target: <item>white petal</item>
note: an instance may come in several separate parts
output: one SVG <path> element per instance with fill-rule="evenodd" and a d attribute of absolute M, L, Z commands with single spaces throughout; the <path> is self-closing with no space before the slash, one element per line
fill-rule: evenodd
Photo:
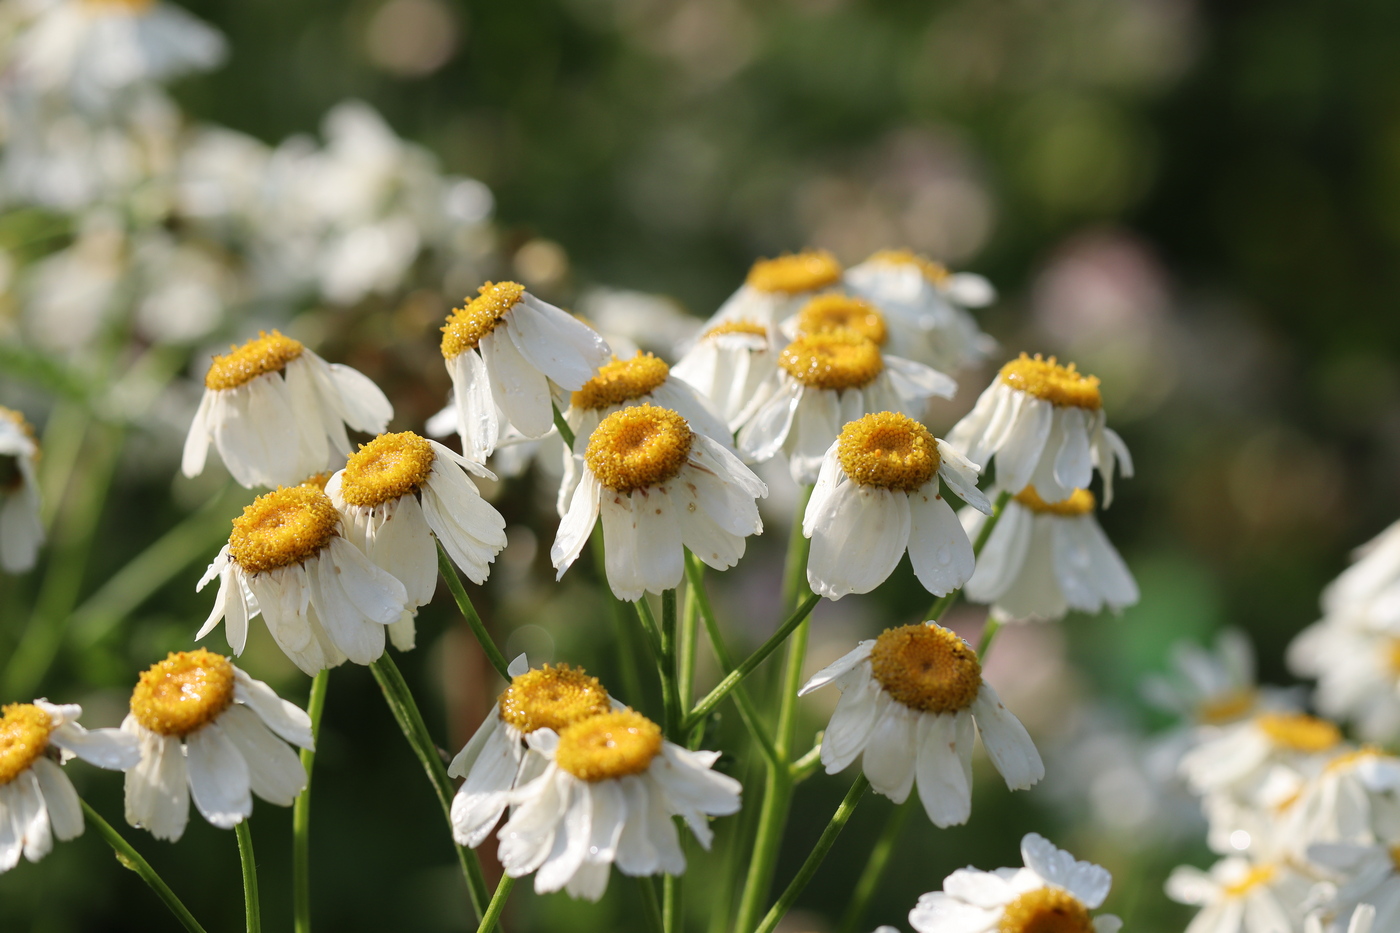
<path fill-rule="evenodd" d="M 137 735 L 141 743 L 142 759 L 136 767 L 125 773 L 125 816 L 129 824 L 147 829 L 158 839 L 177 841 L 182 835 L 188 820 L 189 794 L 184 750 L 179 739 L 157 735 L 135 726 L 133 718 L 129 716 L 122 729 Z"/>
<path fill-rule="evenodd" d="M 942 596 L 964 585 L 975 571 L 975 558 L 971 542 L 950 505 L 936 493 L 936 486 L 931 483 L 907 495 L 911 522 L 908 543 L 909 556 L 917 578 L 929 592 L 936 596 Z"/>
<path fill-rule="evenodd" d="M 464 782 L 455 795 L 451 809 L 451 819 L 454 837 L 461 844 L 474 848 L 484 842 L 504 812 L 509 800 L 509 792 L 515 783 L 523 752 L 519 740 L 504 726 L 493 712 L 478 734 L 486 733 L 477 756 L 471 763 Z M 454 761 L 459 772 L 462 766 Z"/>
<path fill-rule="evenodd" d="M 237 702 L 244 704 L 253 712 L 276 734 L 290 743 L 309 750 L 315 748 L 309 714 L 290 702 L 282 699 L 265 683 L 249 676 L 239 668 L 234 667 L 235 679 L 234 695 Z"/>
<path fill-rule="evenodd" d="M 186 736 L 188 776 L 191 795 L 197 808 L 212 825 L 228 830 L 249 816 L 252 810 L 251 785 L 248 765 L 236 746 L 226 735 L 217 721 L 208 724 Z"/>
<path fill-rule="evenodd" d="M 637 523 L 632 512 L 635 507 L 632 497 L 604 489 L 600 506 L 604 540 L 606 573 L 610 588 L 619 599 L 633 601 L 641 598 L 646 588 L 646 582 L 639 570 Z"/>
<path fill-rule="evenodd" d="M 919 797 L 931 822 L 940 828 L 964 823 L 969 819 L 971 804 L 970 762 L 972 735 L 967 735 L 959 742 L 959 725 L 968 718 L 955 715 L 926 713 L 918 718 L 918 731 L 916 741 L 916 775 Z"/>
<path fill-rule="evenodd" d="M 839 702 L 826 729 L 821 748 L 821 760 L 828 774 L 834 774 L 849 766 L 863 751 L 884 708 L 891 702 L 878 682 L 865 670 L 858 668 L 846 676 L 854 678 L 854 682 L 844 688 Z"/>
<path fill-rule="evenodd" d="M 893 572 L 908 545 L 911 523 L 909 501 L 907 495 L 875 487 L 866 487 L 848 481 L 832 494 L 826 511 L 815 519 L 806 577 L 814 591 L 833 600 L 850 593 L 869 593 Z"/>
<path fill-rule="evenodd" d="M 959 498 L 968 505 L 985 514 L 990 515 L 992 511 L 992 504 L 986 495 L 977 486 L 980 471 L 978 467 L 945 441 L 937 440 L 937 448 L 940 458 L 939 476 Z"/>
<path fill-rule="evenodd" d="M 1031 477 L 1040 459 L 1052 426 L 1054 408 L 1049 402 L 1027 396 L 1021 403 L 1021 411 L 1012 428 L 1006 441 L 995 454 L 998 485 L 1008 489 L 1020 490 L 1030 483 Z"/>
<path fill-rule="evenodd" d="M 950 399 L 956 394 L 957 386 L 956 380 L 926 365 L 886 354 L 884 358 L 886 371 L 897 392 L 905 399 L 919 399 L 931 397 Z"/>
<path fill-rule="evenodd" d="M 84 819 L 79 798 L 73 786 L 59 765 L 46 758 L 39 758 L 31 767 L 41 789 L 53 834 L 60 841 L 70 840 L 82 834 L 84 827 Z"/>
<path fill-rule="evenodd" d="M 860 642 L 857 647 L 815 674 L 799 691 L 798 696 L 803 696 L 831 682 L 854 668 L 869 657 L 875 643 L 873 639 Z"/>
<path fill-rule="evenodd" d="M 1086 414 L 1082 409 L 1070 407 L 1060 413 L 1061 426 L 1064 434 L 1064 440 L 1054 460 L 1053 472 L 1057 483 L 1071 490 L 1088 487 L 1092 477 L 1092 467 L 1089 434 Z"/>
<path fill-rule="evenodd" d="M 206 463 L 208 445 L 211 437 L 208 419 L 214 396 L 214 390 L 206 389 L 202 397 L 186 439 L 182 454 L 181 471 L 187 477 L 193 477 L 201 474 Z"/>
<path fill-rule="evenodd" d="M 659 488 L 638 489 L 631 494 L 632 510 L 636 532 L 636 561 L 640 581 L 646 590 L 658 594 L 678 586 L 684 574 L 684 560 L 680 523 L 672 497 Z"/>
<path fill-rule="evenodd" d="M 547 434 L 553 424 L 553 413 L 547 378 L 524 358 L 504 330 L 498 329 L 481 340 L 480 350 L 491 380 L 492 396 L 513 427 L 526 437 L 537 438 Z"/>
<path fill-rule="evenodd" d="M 337 393 L 338 406 L 345 422 L 357 431 L 375 435 L 383 433 L 393 416 L 392 405 L 381 389 L 368 377 L 353 368 L 340 364 L 329 364 L 329 372 Z"/>
<path fill-rule="evenodd" d="M 457 413 L 458 430 L 464 456 L 482 464 L 498 444 L 500 429 L 496 403 L 491 392 L 489 375 L 480 355 L 474 350 L 467 350 L 447 362 L 447 368 L 453 384 L 453 396 Z"/>
<path fill-rule="evenodd" d="M 779 383 L 779 387 L 746 425 L 740 429 L 737 440 L 739 449 L 749 461 L 762 462 L 772 458 L 783 446 L 792 428 L 794 417 L 802 397 L 802 387 L 788 380 Z"/>
<path fill-rule="evenodd" d="M 133 736 L 113 728 L 87 730 L 75 722 L 65 722 L 54 730 L 49 737 L 51 743 L 72 753 L 87 762 L 105 769 L 123 771 L 136 766 L 140 759 L 139 741 Z"/>
<path fill-rule="evenodd" d="M 590 327 L 558 308 L 527 294 L 509 313 L 506 329 L 521 355 L 548 378 L 568 391 L 578 390 L 610 359 L 611 351 L 606 341 Z"/>
<path fill-rule="evenodd" d="M 307 775 L 296 753 L 267 727 L 255 713 L 242 704 L 234 704 L 219 717 L 218 724 L 239 752 L 247 765 L 251 790 L 265 801 L 281 806 L 290 806 L 307 784 Z"/>
<path fill-rule="evenodd" d="M 591 470 L 586 470 L 574 492 L 568 511 L 562 518 L 550 554 L 552 565 L 558 570 L 557 579 L 561 577 L 578 557 L 586 543 L 598 519 L 600 498 L 604 492 Z"/>
<path fill-rule="evenodd" d="M 892 702 L 876 723 L 865 746 L 862 769 L 876 792 L 888 797 L 896 803 L 903 803 L 907 797 L 914 781 L 917 755 L 916 728 L 918 713 L 897 702 Z"/>
<path fill-rule="evenodd" d="M 993 764 L 1013 790 L 1027 789 L 1044 777 L 1044 766 L 1038 751 L 1021 722 L 1005 708 L 993 688 L 984 682 L 971 709 L 985 748 Z"/>
<path fill-rule="evenodd" d="M 1043 879 L 1073 894 L 1089 908 L 1093 910 L 1102 904 L 1111 886 L 1111 876 L 1107 870 L 1087 861 L 1078 861 L 1069 853 L 1056 847 L 1042 836 L 1032 833 L 1023 837 L 1021 849 L 1025 865 Z"/>

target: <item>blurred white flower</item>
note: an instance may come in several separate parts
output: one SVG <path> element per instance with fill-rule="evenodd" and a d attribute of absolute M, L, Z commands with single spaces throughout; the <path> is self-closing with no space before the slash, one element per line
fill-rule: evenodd
<path fill-rule="evenodd" d="M 1339 720 L 1353 723 L 1360 737 L 1366 741 L 1391 742 L 1400 737 L 1400 628 L 1376 629 L 1363 624 L 1363 617 L 1340 613 L 1328 616 L 1297 635 L 1289 646 L 1287 657 L 1290 668 L 1298 675 L 1318 679 L 1314 702 L 1322 713 Z"/>
<path fill-rule="evenodd" d="M 1302 921 L 1302 905 L 1311 887 L 1311 881 L 1284 862 L 1252 862 L 1233 856 L 1216 863 L 1208 873 L 1187 865 L 1174 870 L 1166 884 L 1166 894 L 1177 903 L 1202 906 L 1201 910 L 1187 927 L 1185 933 L 1258 933 L 1262 931 L 1294 931 Z"/>
<path fill-rule="evenodd" d="M 35 565 L 38 550 L 45 538 L 41 517 L 41 503 L 36 471 L 39 454 L 39 446 L 31 426 L 20 412 L 0 406 L 0 569 L 12 574 L 26 571 Z"/>

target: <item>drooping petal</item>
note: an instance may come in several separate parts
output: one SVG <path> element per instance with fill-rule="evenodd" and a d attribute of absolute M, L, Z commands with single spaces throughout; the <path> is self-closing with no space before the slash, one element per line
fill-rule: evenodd
<path fill-rule="evenodd" d="M 217 722 L 211 722 L 186 736 L 188 776 L 191 795 L 196 806 L 207 820 L 217 828 L 230 829 L 252 813 L 251 784 L 248 763 Z"/>

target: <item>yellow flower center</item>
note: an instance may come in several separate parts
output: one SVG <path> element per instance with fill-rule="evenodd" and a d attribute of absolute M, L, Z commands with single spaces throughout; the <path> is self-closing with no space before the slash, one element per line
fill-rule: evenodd
<path fill-rule="evenodd" d="M 333 474 L 330 470 L 309 475 L 300 485 L 311 487 L 323 491 Z"/>
<path fill-rule="evenodd" d="M 671 410 L 649 405 L 624 408 L 604 418 L 589 438 L 584 458 L 587 466 L 604 486 L 616 492 L 625 494 L 640 488 L 658 485 L 675 477 L 684 465 L 692 445 L 693 433 L 683 417 Z"/>
<path fill-rule="evenodd" d="M 921 423 L 901 413 L 881 412 L 866 415 L 845 425 L 838 439 L 837 453 L 841 466 L 849 478 L 857 484 L 911 492 L 928 483 L 942 464 L 934 437 Z"/>
<path fill-rule="evenodd" d="M 31 704 L 9 704 L 0 709 L 0 786 L 4 786 L 13 780 L 45 752 L 53 725 L 49 715 L 40 708 Z"/>
<path fill-rule="evenodd" d="M 349 457 L 342 478 L 342 495 L 346 503 L 353 506 L 372 508 L 418 491 L 429 480 L 435 459 L 435 452 L 427 440 L 412 432 L 379 435 Z"/>
<path fill-rule="evenodd" d="M 571 403 L 575 409 L 597 410 L 626 403 L 651 393 L 662 385 L 669 375 L 669 366 L 662 360 L 649 353 L 640 353 L 628 360 L 614 359 L 600 368 L 598 374 L 572 394 Z"/>
<path fill-rule="evenodd" d="M 734 334 L 763 337 L 767 337 L 767 329 L 762 325 L 748 320 L 737 320 L 720 323 L 704 332 L 701 339 L 707 340 L 729 334 Z"/>
<path fill-rule="evenodd" d="M 0 405 L 0 416 L 14 423 L 29 440 L 38 442 L 33 428 L 21 412 Z"/>
<path fill-rule="evenodd" d="M 1224 692 L 1200 702 L 1196 712 L 1196 718 L 1200 723 L 1208 725 L 1220 725 L 1235 721 L 1248 713 L 1257 702 L 1257 692 L 1251 688 L 1242 688 Z"/>
<path fill-rule="evenodd" d="M 1016 501 L 1036 514 L 1051 514 L 1063 517 L 1075 517 L 1090 513 L 1094 510 L 1096 504 L 1094 495 L 1086 489 L 1076 489 L 1069 498 L 1060 502 L 1048 503 L 1041 498 L 1034 486 L 1028 486 L 1014 497 Z"/>
<path fill-rule="evenodd" d="M 840 390 L 865 387 L 883 372 L 884 364 L 878 345 L 867 339 L 846 330 L 800 336 L 789 344 L 779 356 L 779 364 L 787 373 L 804 386 L 817 389 Z"/>
<path fill-rule="evenodd" d="M 839 293 L 830 293 L 817 296 L 808 301 L 798 313 L 796 324 L 798 332 L 804 334 L 824 333 L 841 330 L 852 331 L 879 345 L 884 345 L 889 337 L 884 317 L 875 306 L 863 300 Z"/>
<path fill-rule="evenodd" d="M 842 274 L 842 267 L 832 254 L 824 250 L 812 250 L 756 261 L 749 271 L 746 281 L 748 286 L 760 292 L 793 295 L 829 287 L 840 281 Z"/>
<path fill-rule="evenodd" d="M 1301 713 L 1266 713 L 1256 717 L 1255 724 L 1275 745 L 1289 750 L 1307 753 L 1317 753 L 1333 748 L 1343 740 L 1339 728 L 1331 722 Z"/>
<path fill-rule="evenodd" d="M 1328 762 L 1324 769 L 1324 773 L 1334 773 L 1350 769 L 1366 761 L 1373 760 L 1384 755 L 1383 750 L 1373 745 L 1368 745 L 1361 748 L 1346 752 L 1335 757 Z"/>
<path fill-rule="evenodd" d="M 927 281 L 935 285 L 941 285 L 952 275 L 947 268 L 942 264 L 908 250 L 882 250 L 870 256 L 867 262 L 888 265 L 916 265 Z"/>
<path fill-rule="evenodd" d="M 894 699 L 909 708 L 934 713 L 955 712 L 970 707 L 981 689 L 981 665 L 974 651 L 953 632 L 934 624 L 913 624 L 887 630 L 878 637 L 871 654 L 872 671 L 875 678 Z"/>
<path fill-rule="evenodd" d="M 589 676 L 581 669 L 571 668 L 567 664 L 556 667 L 546 665 L 513 678 L 511 684 L 499 697 L 498 707 L 501 718 L 525 735 L 542 728 L 548 728 L 558 732 L 575 723 L 608 712 L 610 708 L 608 694 L 596 677 Z"/>
<path fill-rule="evenodd" d="M 243 385 L 262 375 L 282 371 L 286 365 L 300 357 L 304 350 L 303 344 L 274 330 L 271 334 L 260 332 L 259 337 L 247 342 L 240 347 L 231 347 L 231 352 L 223 356 L 215 355 L 205 378 L 206 389 L 215 390 L 231 390 Z"/>
<path fill-rule="evenodd" d="M 1000 372 L 1000 380 L 1007 385 L 1058 406 L 1098 410 L 1102 405 L 1098 377 L 1080 374 L 1072 363 L 1067 366 L 1058 365 L 1055 356 L 1045 360 L 1038 354 L 1032 358 L 1023 352 L 1019 358 L 1004 365 Z"/>
<path fill-rule="evenodd" d="M 1394 872 L 1400 872 L 1400 845 L 1394 845 L 1389 847 L 1389 853 Z"/>
<path fill-rule="evenodd" d="M 156 0 L 83 0 L 88 7 L 99 10 L 107 9 L 130 12 L 134 14 L 148 12 L 155 4 Z"/>
<path fill-rule="evenodd" d="M 1391 638 L 1385 650 L 1385 657 L 1392 675 L 1400 679 L 1400 638 Z"/>
<path fill-rule="evenodd" d="M 1051 886 L 1029 891 L 1019 896 L 1005 907 L 997 929 L 998 933 L 1094 933 L 1092 919 L 1086 906 L 1067 891 Z"/>
<path fill-rule="evenodd" d="M 329 544 L 338 529 L 339 515 L 329 498 L 314 486 L 302 485 L 295 487 L 282 487 L 258 497 L 234 520 L 229 542 L 230 557 L 247 573 L 266 572 L 290 565 L 303 563 Z"/>
<path fill-rule="evenodd" d="M 206 726 L 234 702 L 234 668 L 227 658 L 204 649 L 194 651 L 173 653 L 141 674 L 130 701 L 130 709 L 139 724 L 152 732 L 166 736 L 184 736 Z"/>
<path fill-rule="evenodd" d="M 1223 886 L 1222 890 L 1226 897 L 1236 898 L 1242 897 L 1257 887 L 1268 883 L 1274 879 L 1278 871 L 1276 866 L 1267 864 L 1250 867 L 1247 873 L 1237 881 Z"/>
<path fill-rule="evenodd" d="M 606 713 L 577 722 L 565 728 L 559 735 L 556 762 L 561 769 L 584 781 L 595 782 L 645 772 L 662 747 L 662 732 L 654 722 L 630 709 Z"/>
<path fill-rule="evenodd" d="M 503 321 L 504 317 L 522 298 L 525 293 L 524 286 L 514 282 L 493 283 L 489 281 L 479 287 L 478 295 L 462 308 L 456 309 L 448 316 L 446 324 L 442 328 L 441 352 L 444 358 L 450 360 L 467 351 L 476 349 L 482 339 L 496 329 Z"/>

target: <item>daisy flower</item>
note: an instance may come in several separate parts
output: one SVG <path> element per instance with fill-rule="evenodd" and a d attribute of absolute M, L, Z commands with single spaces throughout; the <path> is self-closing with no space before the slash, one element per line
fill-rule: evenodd
<path fill-rule="evenodd" d="M 595 331 L 563 311 L 536 298 L 515 282 L 486 283 L 465 307 L 454 310 L 443 327 L 441 349 L 453 387 L 453 400 L 465 457 L 483 463 L 496 447 L 506 422 L 528 438 L 542 437 L 554 426 L 550 381 L 567 390 L 580 389 L 610 357 L 612 351 Z"/>
<path fill-rule="evenodd" d="M 1092 614 L 1107 608 L 1117 612 L 1138 602 L 1139 590 L 1132 575 L 1094 516 L 1095 498 L 1087 489 L 1075 489 L 1067 498 L 1051 503 L 1042 498 L 1037 488 L 1030 485 L 1007 502 L 984 547 L 965 592 L 970 601 L 991 605 L 994 617 L 1003 620 L 1056 620 L 1071 610 Z M 969 508 L 961 514 L 968 537 L 976 538 L 987 519 Z"/>
<path fill-rule="evenodd" d="M 703 848 L 708 849 L 713 837 L 707 817 L 733 814 L 740 808 L 741 783 L 711 770 L 721 753 L 710 751 L 693 752 L 663 739 L 659 726 L 626 707 L 576 721 L 558 732 L 542 726 L 525 738 L 530 748 L 545 760 L 542 772 L 510 793 L 511 815 L 499 834 L 499 856 L 505 872 L 515 879 L 536 871 L 535 890 L 542 893 L 565 889 L 570 895 L 596 901 L 604 893 L 612 864 L 626 875 L 681 874 L 687 865 L 672 816 L 681 816 Z"/>
<path fill-rule="evenodd" d="M 756 323 L 767 329 L 772 339 L 777 337 L 776 329 L 780 321 L 792 314 L 805 299 L 839 284 L 843 273 L 842 266 L 832 254 L 824 250 L 810 250 L 792 254 L 786 254 L 773 259 L 760 259 L 752 265 L 744 283 L 719 309 L 705 326 L 710 328 L 727 322 L 744 321 Z"/>
<path fill-rule="evenodd" d="M 1389 838 L 1400 839 L 1400 768 L 1400 759 L 1373 747 L 1344 750 L 1326 760 L 1306 782 L 1287 812 L 1287 830 L 1299 855 L 1311 843 L 1345 842 L 1366 844 Z"/>
<path fill-rule="evenodd" d="M 296 665 L 309 675 L 349 660 L 368 665 L 384 652 L 385 627 L 399 621 L 410 606 L 404 583 L 374 563 L 341 534 L 342 519 L 328 495 L 312 485 L 276 489 L 257 498 L 234 522 L 230 538 L 200 580 L 197 591 L 218 577 L 219 588 L 214 607 L 196 638 L 207 636 L 222 619 L 227 622 L 225 635 L 235 654 L 242 654 L 249 620 L 260 613 L 279 646 Z"/>
<path fill-rule="evenodd" d="M 777 352 L 769 341 L 768 328 L 754 321 L 735 320 L 718 324 L 706 330 L 670 370 L 678 379 L 693 387 L 708 400 L 727 423 L 729 431 L 736 431 L 765 399 L 776 363 Z"/>
<path fill-rule="evenodd" d="M 1323 917 L 1333 920 L 1327 929 L 1351 932 L 1358 915 L 1367 913 L 1361 909 L 1369 906 L 1370 924 L 1361 928 L 1383 931 L 1400 929 L 1400 845 L 1343 843 L 1312 845 L 1307 852 L 1308 861 L 1313 865 L 1320 867 L 1339 882 L 1326 906 L 1308 919 L 1317 926 L 1306 926 L 1307 931 L 1324 929 Z"/>
<path fill-rule="evenodd" d="M 1322 595 L 1322 607 L 1327 616 L 1344 616 L 1370 628 L 1400 631 L 1400 522 L 1396 522 L 1354 552 L 1354 563 L 1326 587 Z"/>
<path fill-rule="evenodd" d="M 1004 707 L 993 688 L 982 679 L 981 665 L 974 651 L 956 633 L 930 622 L 889 629 L 876 639 L 861 642 L 855 649 L 814 676 L 800 691 L 801 696 L 834 682 L 842 694 L 822 741 L 821 758 L 828 774 L 838 773 L 863 754 L 862 769 L 875 791 L 901 804 L 917 782 L 920 799 L 931 821 L 940 828 L 965 822 L 970 814 L 974 725 L 992 762 L 1012 790 L 1028 789 L 1045 775 L 1042 760 L 1022 723 Z"/>
<path fill-rule="evenodd" d="M 1209 737 L 1181 758 L 1181 772 L 1197 794 L 1229 794 L 1243 801 L 1258 793 L 1271 778 L 1276 781 L 1279 768 L 1299 774 L 1304 773 L 1310 757 L 1343 749 L 1343 735 L 1333 723 L 1303 713 L 1279 711 L 1265 711 L 1231 725 L 1215 729 Z"/>
<path fill-rule="evenodd" d="M 647 591 L 658 593 L 677 587 L 683 575 L 683 552 L 686 547 L 709 566 L 720 571 L 735 565 L 744 553 L 746 537 L 763 531 L 755 499 L 767 496 L 767 487 L 723 445 L 691 427 L 676 411 L 650 404 L 623 409 L 605 417 L 587 439 L 582 475 L 550 551 L 559 578 L 578 557 L 599 517 L 602 521 L 607 582 L 618 599 L 637 601 Z"/>
<path fill-rule="evenodd" d="M 40 501 L 36 472 L 40 450 L 32 428 L 20 413 L 0 406 L 0 569 L 10 573 L 19 573 L 33 567 L 44 536 L 40 515 Z"/>
<path fill-rule="evenodd" d="M 814 484 L 825 454 L 844 424 L 871 412 L 896 411 L 918 418 L 930 397 L 952 398 L 957 384 L 949 377 L 918 363 L 881 353 L 879 345 L 856 332 L 844 330 L 798 336 L 778 355 L 778 369 L 773 377 L 769 397 L 738 433 L 738 448 L 751 461 L 762 462 L 782 452 L 788 456 L 792 479 L 802 485 Z"/>
<path fill-rule="evenodd" d="M 1400 632 L 1374 629 L 1358 623 L 1354 617 L 1331 615 L 1305 629 L 1289 645 L 1287 656 L 1289 667 L 1298 675 L 1317 679 L 1315 701 L 1319 710 L 1327 716 L 1354 723 L 1358 736 L 1367 741 L 1390 742 L 1400 736 Z"/>
<path fill-rule="evenodd" d="M 22 856 L 35 863 L 50 851 L 55 837 L 63 842 L 82 834 L 84 821 L 79 798 L 60 765 L 75 756 L 103 768 L 120 771 L 135 765 L 140 755 L 135 740 L 115 729 L 87 730 L 76 722 L 82 711 L 79 705 L 56 705 L 39 698 L 31 704 L 9 704 L 0 709 L 0 874 L 14 868 Z"/>
<path fill-rule="evenodd" d="M 486 581 L 492 560 L 506 546 L 505 521 L 498 511 L 483 499 L 465 470 L 491 478 L 490 472 L 439 444 L 410 432 L 380 435 L 350 456 L 345 468 L 331 477 L 324 490 L 342 517 L 342 534 L 372 561 L 403 584 L 407 594 L 404 615 L 387 629 L 398 650 L 409 650 L 415 645 L 414 618 L 419 607 L 431 601 L 436 589 L 438 571 L 435 537 L 465 574 L 477 585 Z"/>
<path fill-rule="evenodd" d="M 1187 927 L 1185 933 L 1255 933 L 1259 931 L 1293 931 L 1301 921 L 1301 907 L 1313 883 L 1283 862 L 1252 862 L 1243 858 L 1232 857 L 1221 860 L 1207 873 L 1190 866 L 1179 866 L 1166 881 L 1167 896 L 1178 903 L 1202 906 L 1201 910 Z"/>
<path fill-rule="evenodd" d="M 187 826 L 190 797 L 206 820 L 218 828 L 229 829 L 252 815 L 252 794 L 278 806 L 290 806 L 308 782 L 297 753 L 288 744 L 313 750 L 311 722 L 307 713 L 277 696 L 268 685 L 250 677 L 223 656 L 199 648 L 191 652 L 174 652 L 141 674 L 121 730 L 139 741 L 139 761 L 127 769 L 125 787 L 126 820 L 133 826 L 148 829 L 156 838 L 178 841 Z"/>
<path fill-rule="evenodd" d="M 958 870 L 946 878 L 942 890 L 922 895 L 908 918 L 917 933 L 1110 933 L 1116 933 L 1122 926 L 1120 918 L 1105 913 L 1094 918 L 1090 913 L 1102 905 L 1113 880 L 1106 869 L 1086 861 L 1078 861 L 1036 833 L 1024 835 L 1020 846 L 1025 867 L 987 872 L 971 868 Z"/>
<path fill-rule="evenodd" d="M 274 330 L 231 350 L 228 355 L 216 356 L 205 377 L 206 390 L 188 434 L 182 460 L 182 473 L 191 477 L 202 473 L 211 439 L 235 481 L 247 488 L 297 483 L 301 477 L 326 469 L 337 455 L 343 456 L 352 451 L 345 426 L 371 434 L 382 433 L 392 416 L 392 407 L 380 389 L 362 373 L 341 364 L 330 364 L 295 340 Z"/>
<path fill-rule="evenodd" d="M 1060 502 L 1071 497 L 1076 489 L 1089 487 L 1095 466 L 1103 478 L 1105 507 L 1111 504 L 1115 464 L 1125 478 L 1133 475 L 1132 459 L 1120 437 L 1106 426 L 1098 377 L 1080 375 L 1073 365 L 1061 366 L 1055 360 L 1023 355 L 1005 364 L 973 408 L 948 434 L 948 441 L 984 469 L 994 457 L 996 464 L 996 483 L 1001 488 L 1019 490 L 1033 485 L 1046 502 Z"/>
<path fill-rule="evenodd" d="M 907 549 L 918 580 L 934 595 L 941 596 L 963 585 L 974 572 L 974 549 L 950 505 L 940 496 L 940 477 L 961 499 L 989 512 L 992 506 L 976 486 L 978 469 L 912 418 L 895 412 L 872 413 L 847 424 L 827 451 L 804 516 L 803 533 L 812 540 L 806 578 L 814 591 L 833 600 L 849 593 L 867 593 L 888 578 Z"/>

